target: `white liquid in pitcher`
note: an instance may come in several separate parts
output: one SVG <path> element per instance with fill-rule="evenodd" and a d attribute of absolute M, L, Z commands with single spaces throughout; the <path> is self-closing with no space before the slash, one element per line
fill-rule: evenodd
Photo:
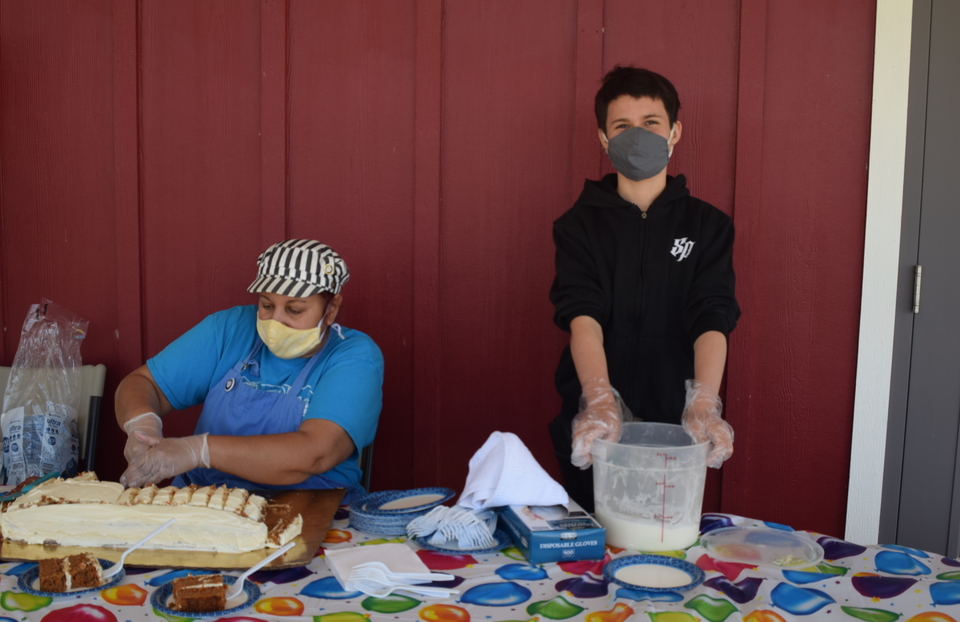
<path fill-rule="evenodd" d="M 675 525 L 643 522 L 639 519 L 630 519 L 605 513 L 598 509 L 596 513 L 596 519 L 606 528 L 606 543 L 611 546 L 645 552 L 650 551 L 669 551 L 683 549 L 695 543 L 699 534 L 699 524 L 687 524 Z"/>

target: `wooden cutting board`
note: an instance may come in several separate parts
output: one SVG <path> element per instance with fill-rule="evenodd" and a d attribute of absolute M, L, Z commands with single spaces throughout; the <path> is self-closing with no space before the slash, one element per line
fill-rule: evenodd
<path fill-rule="evenodd" d="M 270 503 L 289 504 L 291 515 L 301 514 L 304 522 L 301 535 L 294 539 L 296 545 L 279 558 L 269 563 L 264 569 L 280 569 L 306 565 L 313 559 L 326 535 L 344 493 L 344 489 L 320 490 L 250 491 L 265 497 Z M 245 553 L 221 553 L 217 552 L 137 549 L 129 554 L 124 563 L 124 567 L 177 568 L 189 568 L 219 570 L 243 570 L 249 568 L 276 550 L 265 548 Z M 36 561 L 43 558 L 60 557 L 89 551 L 98 558 L 117 562 L 124 549 L 62 546 L 46 546 L 38 544 L 25 544 L 3 540 L 0 544 L 0 561 Z M 278 517 L 268 513 L 265 521 L 269 530 Z"/>

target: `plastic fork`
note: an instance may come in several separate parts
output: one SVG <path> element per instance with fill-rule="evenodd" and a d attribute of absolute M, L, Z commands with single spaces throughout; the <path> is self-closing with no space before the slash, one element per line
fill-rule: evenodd
<path fill-rule="evenodd" d="M 377 561 L 372 561 L 354 565 L 351 570 L 351 576 L 356 576 L 359 578 L 370 570 L 375 570 L 381 572 L 389 578 L 395 580 L 420 580 L 425 582 L 442 581 L 447 581 L 455 579 L 454 575 L 443 573 L 402 573 L 394 572 L 384 563 Z"/>
<path fill-rule="evenodd" d="M 242 593 L 245 580 L 253 573 L 291 549 L 297 543 L 292 540 L 253 566 L 237 578 L 233 586 L 227 592 L 225 597 L 227 601 L 238 596 Z"/>
<path fill-rule="evenodd" d="M 427 588 L 420 586 L 410 586 L 396 585 L 379 589 L 371 588 L 369 583 L 359 582 L 354 583 L 358 590 L 370 596 L 381 598 L 388 596 L 394 592 L 400 590 L 410 591 L 425 597 L 447 598 L 454 594 L 458 594 L 460 590 L 449 590 L 438 588 Z"/>
<path fill-rule="evenodd" d="M 454 543 L 461 550 L 481 549 L 493 546 L 497 542 L 493 537 L 496 526 L 497 517 L 495 512 L 488 510 L 471 510 L 457 505 L 450 508 L 443 508 L 448 511 L 440 517 L 435 527 L 431 524 L 415 525 L 416 518 L 407 526 L 408 534 L 422 537 L 429 535 L 428 543 L 435 546 L 453 548 Z M 430 528 L 435 529 L 431 534 L 422 532 Z"/>
<path fill-rule="evenodd" d="M 105 580 L 116 575 L 123 569 L 124 561 L 128 554 L 139 547 L 175 522 L 175 519 L 171 519 L 162 525 L 123 552 L 118 562 L 108 569 L 103 572 L 103 579 Z"/>
<path fill-rule="evenodd" d="M 404 590 L 413 592 L 424 596 L 445 598 L 459 593 L 459 590 L 429 587 L 420 585 L 408 585 L 396 584 L 386 577 L 380 570 L 370 570 L 370 575 L 362 579 L 353 581 L 354 587 L 364 593 L 376 597 L 384 597 L 398 590 Z"/>
<path fill-rule="evenodd" d="M 381 571 L 374 569 L 369 569 L 364 571 L 351 573 L 348 579 L 349 582 L 367 582 L 378 583 L 387 586 L 391 586 L 404 584 L 415 585 L 427 584 L 432 582 L 430 579 L 389 576 Z"/>

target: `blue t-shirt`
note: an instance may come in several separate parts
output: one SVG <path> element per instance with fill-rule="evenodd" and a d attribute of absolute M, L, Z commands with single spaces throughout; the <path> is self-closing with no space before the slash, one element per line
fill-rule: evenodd
<path fill-rule="evenodd" d="M 322 475 L 347 486 L 354 486 L 359 482 L 360 470 L 357 461 L 359 450 L 373 442 L 382 405 L 383 358 L 379 348 L 368 335 L 352 329 L 342 328 L 342 338 L 335 329 L 328 328 L 329 334 L 319 360 L 311 372 L 298 396 L 304 406 L 303 419 L 317 418 L 332 421 L 344 429 L 356 446 L 353 456 Z M 211 389 L 241 360 L 248 356 L 260 338 L 256 330 L 257 307 L 251 304 L 213 313 L 146 362 L 150 372 L 167 399 L 175 409 L 183 409 L 202 403 Z M 259 352 L 259 378 L 243 371 L 241 377 L 246 384 L 258 390 L 287 393 L 309 358 L 283 359 L 274 356 L 265 345 Z"/>

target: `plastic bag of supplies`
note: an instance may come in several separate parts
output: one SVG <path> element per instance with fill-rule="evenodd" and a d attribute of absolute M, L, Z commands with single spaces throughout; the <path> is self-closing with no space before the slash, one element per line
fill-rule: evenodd
<path fill-rule="evenodd" d="M 81 396 L 81 364 L 80 348 L 87 331 L 88 321 L 44 298 L 41 304 L 32 305 L 24 323 L 5 392 L 0 420 L 3 437 L 3 464 L 6 485 L 17 485 L 28 477 L 39 476 L 56 471 L 76 471 L 78 459 L 77 415 Z"/>

